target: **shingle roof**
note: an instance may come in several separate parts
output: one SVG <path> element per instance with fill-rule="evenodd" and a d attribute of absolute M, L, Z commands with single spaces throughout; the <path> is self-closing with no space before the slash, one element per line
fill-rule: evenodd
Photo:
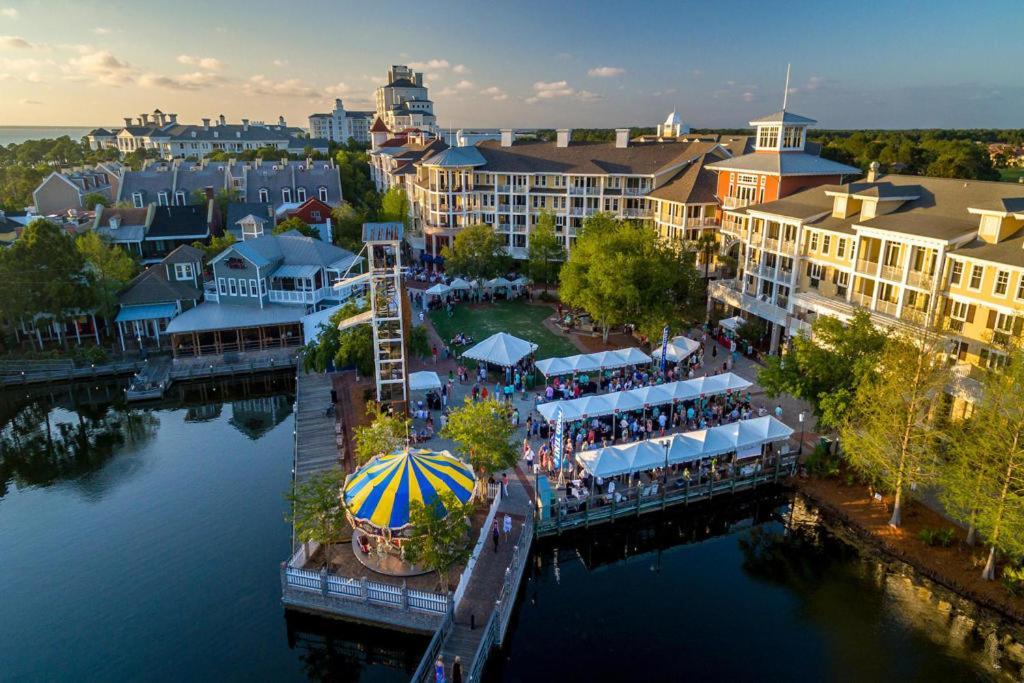
<path fill-rule="evenodd" d="M 92 130 L 87 133 L 87 136 L 111 136 L 114 134 L 104 128 L 97 128 Z"/>
<path fill-rule="evenodd" d="M 951 252 L 950 256 L 959 256 L 1017 267 L 1024 268 L 1024 231 L 995 244 L 991 244 L 977 238 Z"/>
<path fill-rule="evenodd" d="M 182 300 L 202 300 L 202 292 L 189 282 L 181 281 L 171 281 L 167 279 L 165 266 L 161 263 L 151 266 L 130 281 L 118 296 L 118 303 L 122 305 L 135 305 L 170 302 Z M 199 261 L 203 258 L 200 252 Z"/>
<path fill-rule="evenodd" d="M 378 116 L 374 121 L 369 130 L 371 132 L 390 132 L 383 120 Z"/>
<path fill-rule="evenodd" d="M 716 203 L 717 175 L 705 166 L 708 161 L 721 158 L 717 155 L 705 154 L 671 178 L 668 182 L 649 193 L 648 197 L 668 200 L 673 202 L 699 204 L 704 203 Z"/>
<path fill-rule="evenodd" d="M 494 172 L 616 174 L 652 175 L 705 153 L 714 148 L 717 143 L 693 142 L 650 142 L 634 143 L 621 148 L 612 143 L 573 143 L 566 147 L 557 147 L 555 142 L 536 142 L 522 141 L 514 143 L 511 147 L 501 147 L 499 141 L 489 140 L 478 144 L 477 148 L 488 162 L 480 169 Z"/>
<path fill-rule="evenodd" d="M 200 205 L 172 206 L 156 206 L 152 222 L 146 236 L 148 240 L 168 238 L 187 238 L 195 236 L 209 236 L 209 229 L 207 220 L 208 208 L 207 204 Z"/>
<path fill-rule="evenodd" d="M 180 245 L 168 254 L 162 261 L 164 263 L 193 263 L 197 262 L 202 263 L 205 257 L 204 252 L 196 248 L 189 245 Z"/>

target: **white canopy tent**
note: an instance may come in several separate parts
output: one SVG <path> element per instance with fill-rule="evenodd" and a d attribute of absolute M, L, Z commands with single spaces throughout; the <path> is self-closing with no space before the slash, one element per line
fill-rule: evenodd
<path fill-rule="evenodd" d="M 511 287 L 513 283 L 507 279 L 503 277 L 497 277 L 486 282 L 485 287 L 492 289 L 502 287 L 506 288 Z"/>
<path fill-rule="evenodd" d="M 531 284 L 530 279 L 524 276 L 521 276 L 510 282 L 512 283 L 510 284 L 517 287 L 522 287 Z"/>
<path fill-rule="evenodd" d="M 426 294 L 431 295 L 438 296 L 442 296 L 446 294 L 451 291 L 451 287 L 442 283 L 437 283 L 425 291 Z"/>
<path fill-rule="evenodd" d="M 535 364 L 538 370 L 547 377 L 577 373 L 594 372 L 636 365 L 643 365 L 652 363 L 651 357 L 639 350 L 633 347 L 624 349 L 540 360 Z"/>
<path fill-rule="evenodd" d="M 410 373 L 408 377 L 410 391 L 428 391 L 432 389 L 440 390 L 441 386 L 441 381 L 437 373 L 432 371 L 422 371 Z"/>
<path fill-rule="evenodd" d="M 510 367 L 516 365 L 519 361 L 528 356 L 537 349 L 537 345 L 504 332 L 493 335 L 466 350 L 461 356 L 504 367 Z"/>
<path fill-rule="evenodd" d="M 456 277 L 450 284 L 450 289 L 455 290 L 463 290 L 463 291 L 472 289 L 473 285 L 471 283 L 460 277 Z"/>
<path fill-rule="evenodd" d="M 666 465 L 666 454 L 668 465 L 688 463 L 733 452 L 750 456 L 760 456 L 762 445 L 787 440 L 794 430 L 772 416 L 764 416 L 698 431 L 678 434 L 667 437 L 579 452 L 576 457 L 587 471 L 593 476 L 610 477 L 658 468 Z"/>
<path fill-rule="evenodd" d="M 676 363 L 686 359 L 694 353 L 700 348 L 700 342 L 684 336 L 679 336 L 670 340 L 667 345 L 665 355 L 668 362 Z M 653 355 L 654 360 L 661 362 L 662 350 L 660 346 L 655 351 Z"/>
<path fill-rule="evenodd" d="M 546 420 L 551 421 L 555 419 L 560 409 L 566 421 L 605 416 L 624 411 L 641 409 L 648 406 L 661 405 L 675 401 L 691 400 L 705 396 L 720 395 L 749 388 L 752 383 L 732 373 L 718 375 L 668 383 L 624 391 L 593 395 L 570 400 L 553 401 L 539 405 L 537 409 Z"/>
<path fill-rule="evenodd" d="M 740 327 L 746 322 L 741 316 L 734 316 L 719 321 L 719 325 L 731 332 L 736 333 Z"/>

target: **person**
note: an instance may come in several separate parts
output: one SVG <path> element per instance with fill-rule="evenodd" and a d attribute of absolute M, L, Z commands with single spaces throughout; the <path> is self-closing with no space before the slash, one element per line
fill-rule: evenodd
<path fill-rule="evenodd" d="M 501 494 L 503 499 L 508 496 L 508 476 L 507 472 L 503 472 L 501 480 Z"/>
<path fill-rule="evenodd" d="M 494 551 L 495 555 L 497 552 L 500 539 L 500 533 L 497 520 L 493 520 L 491 533 Z"/>
<path fill-rule="evenodd" d="M 507 540 L 512 530 L 512 519 L 509 514 L 505 514 L 503 520 L 503 530 Z"/>
<path fill-rule="evenodd" d="M 435 365 L 437 364 L 438 360 L 438 349 L 436 345 L 432 345 L 432 351 L 433 361 Z"/>
<path fill-rule="evenodd" d="M 459 656 L 456 656 L 453 663 L 452 668 L 452 674 L 451 679 L 452 683 L 463 683 L 463 678 L 461 660 Z"/>
<path fill-rule="evenodd" d="M 435 663 L 435 679 L 436 683 L 445 683 L 446 680 L 445 675 L 445 669 L 442 655 L 439 655 Z"/>
<path fill-rule="evenodd" d="M 775 414 L 776 418 L 781 420 L 783 414 L 783 410 L 781 404 L 778 404 L 775 409 Z"/>

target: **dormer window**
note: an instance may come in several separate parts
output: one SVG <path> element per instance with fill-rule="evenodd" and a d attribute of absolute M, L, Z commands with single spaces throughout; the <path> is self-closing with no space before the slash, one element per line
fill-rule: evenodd
<path fill-rule="evenodd" d="M 132 200 L 134 208 L 144 208 L 143 200 L 143 196 L 141 192 L 134 192 L 132 195 Z"/>
<path fill-rule="evenodd" d="M 282 188 L 282 203 L 292 203 L 292 195 L 291 188 Z"/>
<path fill-rule="evenodd" d="M 182 281 L 192 280 L 194 275 L 193 266 L 191 263 L 177 263 L 175 266 L 175 280 Z"/>
<path fill-rule="evenodd" d="M 186 195 L 184 191 L 179 190 L 175 194 L 175 201 L 176 205 L 180 206 L 184 206 L 186 203 Z"/>
<path fill-rule="evenodd" d="M 777 149 L 779 145 L 779 138 L 780 128 L 777 126 L 763 126 L 758 129 L 758 147 L 764 149 Z"/>
<path fill-rule="evenodd" d="M 157 197 L 157 204 L 160 206 L 166 206 L 169 204 L 168 197 L 168 191 L 159 191 Z"/>
<path fill-rule="evenodd" d="M 261 188 L 258 190 L 259 202 L 262 203 L 269 203 L 269 191 L 265 188 Z"/>
<path fill-rule="evenodd" d="M 795 126 L 788 126 L 784 128 L 783 148 L 794 149 L 803 149 L 803 134 L 805 129 L 803 127 Z"/>
<path fill-rule="evenodd" d="M 300 203 L 305 202 L 307 197 L 306 196 L 306 190 L 303 186 L 296 189 L 296 201 Z"/>
<path fill-rule="evenodd" d="M 328 195 L 327 188 L 324 186 L 320 186 L 318 189 L 318 197 L 320 201 L 326 203 Z"/>

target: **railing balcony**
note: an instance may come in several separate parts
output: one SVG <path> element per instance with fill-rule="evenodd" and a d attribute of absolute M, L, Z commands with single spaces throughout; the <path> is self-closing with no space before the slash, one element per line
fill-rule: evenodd
<path fill-rule="evenodd" d="M 206 301 L 215 303 L 219 302 L 219 293 L 215 283 L 211 282 L 204 283 L 204 297 Z"/>
<path fill-rule="evenodd" d="M 499 192 L 509 192 L 511 188 L 511 186 L 507 184 L 500 184 L 496 186 L 496 191 Z"/>
<path fill-rule="evenodd" d="M 702 227 L 711 227 L 719 225 L 717 221 L 714 217 L 699 217 L 697 218 L 688 218 L 685 222 L 685 227 L 691 228 Z"/>
<path fill-rule="evenodd" d="M 780 251 L 780 240 L 775 238 L 767 238 L 764 243 L 764 248 L 774 251 Z"/>
<path fill-rule="evenodd" d="M 881 267 L 880 274 L 881 277 L 887 280 L 897 282 L 902 282 L 903 270 L 900 266 L 891 266 L 885 265 Z"/>
<path fill-rule="evenodd" d="M 307 304 L 316 303 L 330 296 L 338 296 L 332 287 L 324 287 L 317 290 L 286 290 L 272 289 L 268 290 L 268 300 L 273 303 L 284 303 Z"/>
<path fill-rule="evenodd" d="M 724 209 L 733 209 L 746 207 L 751 204 L 752 199 L 728 196 L 727 196 L 722 198 L 722 204 Z"/>
<path fill-rule="evenodd" d="M 790 281 L 793 273 L 792 269 L 787 269 L 779 268 L 779 277 L 783 280 Z"/>
<path fill-rule="evenodd" d="M 895 316 L 897 309 L 897 303 L 880 299 L 876 301 L 875 310 L 888 315 Z"/>
<path fill-rule="evenodd" d="M 630 196 L 642 196 L 650 192 L 650 189 L 646 187 L 628 187 L 623 190 L 623 194 Z"/>
<path fill-rule="evenodd" d="M 722 233 L 737 238 L 743 238 L 744 229 L 742 225 L 732 221 L 723 221 L 720 229 Z"/>
<path fill-rule="evenodd" d="M 851 303 L 865 307 L 869 307 L 871 303 L 872 299 L 871 295 L 858 292 L 854 292 L 851 296 Z"/>
<path fill-rule="evenodd" d="M 797 243 L 794 241 L 786 240 L 781 241 L 781 242 L 778 250 L 784 253 L 794 255 L 797 251 Z"/>
<path fill-rule="evenodd" d="M 756 270 L 761 277 L 774 280 L 776 276 L 776 269 L 772 267 L 766 266 L 761 266 Z"/>
<path fill-rule="evenodd" d="M 907 284 L 924 289 L 931 289 L 934 283 L 934 275 L 920 271 L 913 271 L 913 270 L 908 273 Z"/>
<path fill-rule="evenodd" d="M 878 269 L 878 261 L 862 260 L 858 260 L 856 263 L 856 270 L 857 272 L 873 276 L 877 275 Z"/>
<path fill-rule="evenodd" d="M 623 216 L 627 218 L 649 218 L 652 212 L 648 209 L 629 208 L 623 210 Z"/>
<path fill-rule="evenodd" d="M 570 186 L 568 189 L 568 193 L 571 195 L 582 195 L 587 194 L 588 188 L 584 187 L 580 187 Z"/>
<path fill-rule="evenodd" d="M 570 210 L 570 215 L 576 217 L 584 217 L 593 215 L 597 212 L 597 208 L 579 207 L 572 207 Z"/>
<path fill-rule="evenodd" d="M 781 308 L 787 308 L 789 303 L 789 297 L 785 295 L 777 295 L 776 300 L 776 305 Z"/>
<path fill-rule="evenodd" d="M 963 333 L 965 322 L 964 320 L 953 319 L 951 318 L 946 321 L 945 325 L 946 329 L 952 332 L 959 334 Z"/>

